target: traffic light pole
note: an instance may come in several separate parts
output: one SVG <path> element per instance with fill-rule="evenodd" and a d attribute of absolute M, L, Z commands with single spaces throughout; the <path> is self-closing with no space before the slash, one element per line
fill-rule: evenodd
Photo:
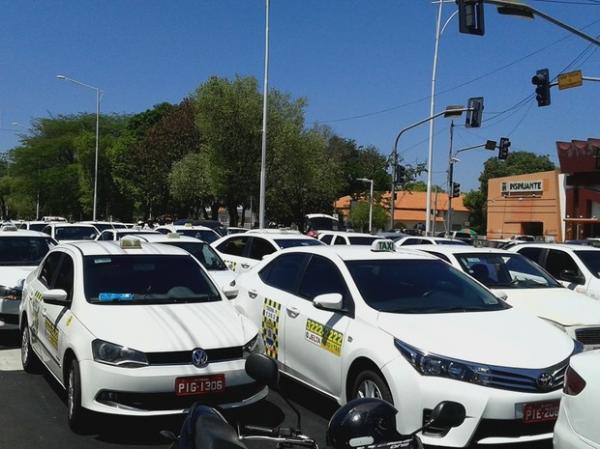
<path fill-rule="evenodd" d="M 401 136 L 407 131 L 437 118 L 443 115 L 450 114 L 456 114 L 460 115 L 464 112 L 473 111 L 473 108 L 459 108 L 457 109 L 447 109 L 432 115 L 409 126 L 402 129 L 396 136 L 391 156 L 392 164 L 392 176 L 390 202 L 390 230 L 394 230 L 395 194 L 395 186 L 396 168 L 398 157 L 398 144 Z M 426 232 L 429 232 L 429 223 L 431 211 L 431 205 L 430 198 L 431 186 L 428 181 L 428 190 L 429 194 L 427 199 L 426 222 Z"/>

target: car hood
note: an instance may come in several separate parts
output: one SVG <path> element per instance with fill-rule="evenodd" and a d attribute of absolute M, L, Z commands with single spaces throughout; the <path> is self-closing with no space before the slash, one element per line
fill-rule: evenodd
<path fill-rule="evenodd" d="M 26 279 L 29 274 L 34 270 L 35 270 L 36 266 L 0 266 L 0 285 L 7 287 L 13 287 L 17 285 L 18 281 Z"/>
<path fill-rule="evenodd" d="M 82 322 L 95 337 L 106 341 L 146 352 L 161 352 L 189 350 L 198 347 L 206 349 L 242 346 L 257 334 L 257 328 L 240 315 L 228 301 L 205 303 L 161 305 L 109 305 L 87 304 L 85 310 L 79 317 Z"/>
<path fill-rule="evenodd" d="M 599 302 L 584 295 L 565 288 L 547 288 L 539 289 L 510 289 L 502 290 L 508 295 L 506 301 L 515 307 L 543 318 L 549 319 L 565 326 L 582 325 L 589 325 L 600 324 L 600 304 Z"/>
<path fill-rule="evenodd" d="M 230 285 L 229 284 L 236 279 L 236 275 L 232 270 L 226 269 L 228 270 L 214 270 L 208 271 L 210 275 L 217 284 L 218 287 L 221 288 L 226 285 Z"/>
<path fill-rule="evenodd" d="M 571 354 L 574 348 L 573 342 L 566 334 L 550 324 L 514 309 L 500 311 L 433 314 L 402 314 L 380 313 L 378 317 L 379 327 L 402 341 L 423 351 L 461 360 L 499 366 L 519 368 L 546 368 L 564 360 Z"/>

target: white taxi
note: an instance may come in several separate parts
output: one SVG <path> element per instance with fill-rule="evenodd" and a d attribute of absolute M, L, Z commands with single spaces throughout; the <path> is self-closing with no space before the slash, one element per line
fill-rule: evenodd
<path fill-rule="evenodd" d="M 297 231 L 273 229 L 266 229 L 260 230 L 256 229 L 242 234 L 234 234 L 226 236 L 210 244 L 219 254 L 230 269 L 236 273 L 240 273 L 246 271 L 261 261 L 264 257 L 286 248 L 301 246 L 319 246 L 324 244 L 314 238 L 304 235 Z"/>
<path fill-rule="evenodd" d="M 49 235 L 58 242 L 74 242 L 84 240 L 93 240 L 98 236 L 99 232 L 94 226 L 86 224 L 72 224 L 64 222 L 58 222 L 54 223 L 49 223 L 40 231 Z"/>
<path fill-rule="evenodd" d="M 125 237 L 129 236 L 148 235 L 160 235 L 159 233 L 153 230 L 136 227 L 137 228 L 129 228 L 107 229 L 103 231 L 97 236 L 96 240 L 101 241 L 118 241 Z"/>
<path fill-rule="evenodd" d="M 285 374 L 333 398 L 342 404 L 356 397 L 378 397 L 392 402 L 398 410 L 398 432 L 407 434 L 422 426 L 437 403 L 445 399 L 464 404 L 468 418 L 459 427 L 430 429 L 423 434 L 424 444 L 460 447 L 475 443 L 521 442 L 551 438 L 565 370 L 570 356 L 581 349 L 579 344 L 550 324 L 512 308 L 470 277 L 433 256 L 407 251 L 374 251 L 382 246 L 393 250 L 393 241 L 378 241 L 373 248 L 356 246 L 322 246 L 291 248 L 277 253 L 236 279 L 239 292 L 235 305 L 262 329 L 267 354 L 278 360 Z"/>
<path fill-rule="evenodd" d="M 505 250 L 451 245 L 426 245 L 409 247 L 413 249 L 418 249 L 441 258 L 470 275 L 515 307 L 536 315 L 554 325 L 585 345 L 586 350 L 600 348 L 600 302 L 564 287 L 549 274 L 525 257 L 519 254 Z"/>
<path fill-rule="evenodd" d="M 222 259 L 208 243 L 193 237 L 189 237 L 176 233 L 170 233 L 166 235 L 160 234 L 154 234 L 134 235 L 127 238 L 136 238 L 151 243 L 157 243 L 175 246 L 184 249 L 198 260 L 210 274 L 220 288 L 233 284 L 236 274 L 227 267 Z"/>
<path fill-rule="evenodd" d="M 184 225 L 165 225 L 156 227 L 154 230 L 162 234 L 177 233 L 189 237 L 193 237 L 206 242 L 210 244 L 220 238 L 222 236 L 209 227 L 196 225 L 195 226 L 190 223 Z"/>
<path fill-rule="evenodd" d="M 224 296 L 238 293 L 232 289 L 219 291 L 198 261 L 185 251 L 175 247 L 125 239 L 120 242 L 87 242 L 59 245 L 49 252 L 38 268 L 29 275 L 24 286 L 20 322 L 22 333 L 21 360 L 26 371 L 34 370 L 40 361 L 67 391 L 67 412 L 69 425 L 75 430 L 85 427 L 89 411 L 121 415 L 149 416 L 181 413 L 197 400 L 227 408 L 250 404 L 266 396 L 267 390 L 247 376 L 244 369 L 244 358 L 252 352 L 262 351 L 264 347 L 256 326 L 238 313 Z"/>
<path fill-rule="evenodd" d="M 4 227 L 0 232 L 0 329 L 18 329 L 19 315 L 19 306 L 21 298 L 21 287 L 24 280 L 38 265 L 51 248 L 56 245 L 56 241 L 44 233 L 34 231 L 18 230 L 14 228 Z"/>

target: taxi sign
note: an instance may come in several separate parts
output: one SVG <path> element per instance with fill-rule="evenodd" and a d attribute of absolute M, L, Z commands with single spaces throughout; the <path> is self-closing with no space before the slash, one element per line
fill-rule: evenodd
<path fill-rule="evenodd" d="M 393 241 L 389 239 L 378 239 L 373 242 L 371 246 L 371 250 L 375 252 L 394 252 L 395 250 L 395 245 Z"/>
<path fill-rule="evenodd" d="M 581 70 L 574 71 L 565 73 L 558 76 L 558 85 L 560 90 L 581 86 L 583 83 L 582 74 Z"/>
<path fill-rule="evenodd" d="M 180 234 L 176 232 L 170 232 L 167 234 L 167 238 L 172 239 L 178 239 L 180 238 Z"/>
<path fill-rule="evenodd" d="M 123 237 L 120 241 L 120 247 L 123 249 L 141 249 L 142 247 L 142 241 L 136 238 L 128 239 Z"/>

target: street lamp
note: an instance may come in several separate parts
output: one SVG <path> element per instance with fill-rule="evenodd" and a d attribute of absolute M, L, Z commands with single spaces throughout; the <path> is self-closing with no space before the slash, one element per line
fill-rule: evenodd
<path fill-rule="evenodd" d="M 373 201 L 373 188 L 374 184 L 373 179 L 363 178 L 358 178 L 357 181 L 366 182 L 370 183 L 370 191 L 369 212 L 369 233 L 372 233 L 372 223 Z"/>
<path fill-rule="evenodd" d="M 262 134 L 261 157 L 260 183 L 259 190 L 259 228 L 265 228 L 265 203 L 266 181 L 266 157 L 267 135 L 267 118 L 268 96 L 268 80 L 269 58 L 269 20 L 270 0 L 265 0 L 265 15 L 266 19 L 265 24 L 265 37 L 264 60 L 264 72 L 263 95 L 263 115 Z"/>
<path fill-rule="evenodd" d="M 71 78 L 67 77 L 64 75 L 55 75 L 60 80 L 65 80 L 96 91 L 96 124 L 95 147 L 95 157 L 94 180 L 93 209 L 93 220 L 96 221 L 97 199 L 97 189 L 98 167 L 98 160 L 99 138 L 99 129 L 100 99 L 103 92 L 98 88 Z"/>

